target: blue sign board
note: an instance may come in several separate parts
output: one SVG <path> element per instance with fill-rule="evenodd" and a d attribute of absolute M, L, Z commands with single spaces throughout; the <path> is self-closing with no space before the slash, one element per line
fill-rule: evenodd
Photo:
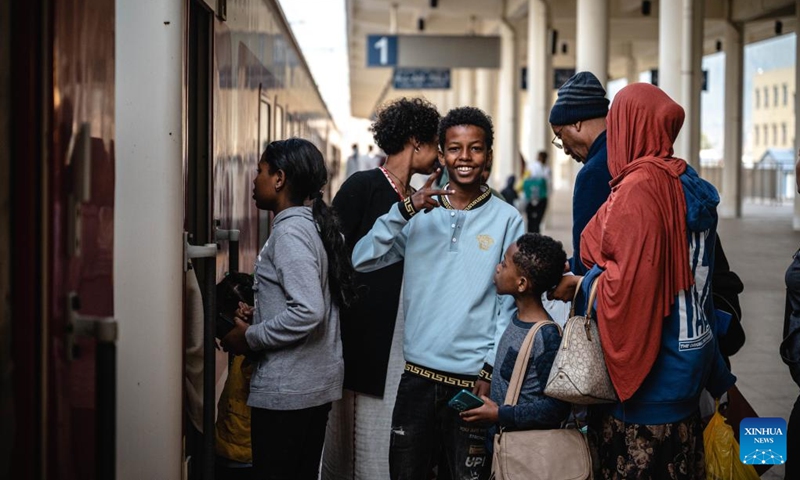
<path fill-rule="evenodd" d="M 572 68 L 565 68 L 561 69 L 557 68 L 553 70 L 554 77 L 553 81 L 554 89 L 558 89 L 570 78 L 576 73 L 576 69 Z"/>
<path fill-rule="evenodd" d="M 393 76 L 393 88 L 398 90 L 403 89 L 449 89 L 451 84 L 451 73 L 450 69 L 444 68 L 431 68 L 425 69 L 403 68 L 395 68 Z"/>
<path fill-rule="evenodd" d="M 708 91 L 708 70 L 702 70 L 702 74 L 701 91 Z M 651 77 L 651 84 L 658 86 L 659 82 L 659 73 L 658 69 L 650 69 Z"/>
<path fill-rule="evenodd" d="M 368 35 L 366 44 L 367 50 L 367 67 L 387 67 L 396 66 L 398 57 L 397 52 L 397 36 L 393 35 Z"/>
<path fill-rule="evenodd" d="M 576 73 L 575 68 L 569 68 L 559 69 L 557 68 L 553 70 L 553 89 L 557 89 L 561 87 L 568 79 Z M 521 76 L 521 89 L 526 91 L 527 87 L 528 75 L 528 71 L 527 67 L 522 67 Z"/>

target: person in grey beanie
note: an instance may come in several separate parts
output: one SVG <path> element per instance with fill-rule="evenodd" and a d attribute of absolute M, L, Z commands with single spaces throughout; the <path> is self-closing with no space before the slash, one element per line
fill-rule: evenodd
<path fill-rule="evenodd" d="M 607 164 L 606 131 L 606 118 L 609 104 L 604 87 L 591 72 L 579 72 L 572 76 L 559 88 L 557 99 L 551 110 L 549 120 L 554 136 L 552 143 L 579 162 L 584 164 L 576 177 L 573 194 L 573 226 L 572 233 L 573 255 L 570 261 L 571 271 L 577 275 L 582 275 L 587 271 L 580 260 L 580 235 L 584 228 L 610 194 L 609 183 L 611 179 Z"/>

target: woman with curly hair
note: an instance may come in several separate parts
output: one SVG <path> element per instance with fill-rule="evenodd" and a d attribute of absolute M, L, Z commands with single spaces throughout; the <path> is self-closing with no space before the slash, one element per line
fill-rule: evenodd
<path fill-rule="evenodd" d="M 342 335 L 345 366 L 344 392 L 342 400 L 334 404 L 329 425 L 323 462 L 323 479 L 370 479 L 389 478 L 389 435 L 396 391 L 404 364 L 402 348 L 403 311 L 399 307 L 404 263 L 400 262 L 369 273 L 356 273 L 355 281 L 359 288 L 359 299 L 354 305 L 342 310 Z M 432 104 L 422 98 L 400 98 L 382 107 L 371 127 L 375 143 L 388 155 L 383 166 L 353 174 L 345 181 L 332 203 L 339 216 L 349 251 L 372 227 L 376 219 L 388 212 L 393 205 L 415 192 L 409 183 L 414 173 L 429 174 L 433 172 L 438 153 L 437 138 L 440 115 Z"/>

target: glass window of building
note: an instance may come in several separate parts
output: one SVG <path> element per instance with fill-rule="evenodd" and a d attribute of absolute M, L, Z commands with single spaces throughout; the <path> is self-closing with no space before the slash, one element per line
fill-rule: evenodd
<path fill-rule="evenodd" d="M 756 109 L 760 108 L 760 90 L 756 89 L 755 92 L 755 107 Z M 758 130 L 757 128 L 756 131 Z"/>
<path fill-rule="evenodd" d="M 757 146 L 759 145 L 760 141 L 760 128 L 757 124 L 754 129 L 754 145 Z"/>
<path fill-rule="evenodd" d="M 786 83 L 785 82 L 782 86 L 782 88 L 783 106 L 787 106 L 788 102 L 788 87 Z"/>
<path fill-rule="evenodd" d="M 776 84 L 774 87 L 773 85 L 773 106 L 778 106 L 778 88 Z"/>
<path fill-rule="evenodd" d="M 769 106 L 769 91 L 768 87 L 764 87 L 764 106 L 767 107 Z"/>
<path fill-rule="evenodd" d="M 782 142 L 781 142 L 784 146 L 787 142 L 787 126 L 785 122 L 781 124 L 781 136 Z"/>

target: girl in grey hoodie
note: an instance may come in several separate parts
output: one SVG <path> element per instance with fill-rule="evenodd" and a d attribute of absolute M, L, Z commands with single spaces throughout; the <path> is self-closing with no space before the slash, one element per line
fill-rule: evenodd
<path fill-rule="evenodd" d="M 251 326 L 238 318 L 236 326 L 222 341 L 223 346 L 234 353 L 256 355 L 257 359 L 251 381 L 248 405 L 252 408 L 251 427 L 254 472 L 259 479 L 317 479 L 328 414 L 332 402 L 342 397 L 343 365 L 339 320 L 339 307 L 350 303 L 354 296 L 353 269 L 335 216 L 322 199 L 321 191 L 328 178 L 322 155 L 314 145 L 305 140 L 294 138 L 269 144 L 259 162 L 253 192 L 257 208 L 274 212 L 272 233 L 258 256 L 254 272 L 255 307 Z"/>

